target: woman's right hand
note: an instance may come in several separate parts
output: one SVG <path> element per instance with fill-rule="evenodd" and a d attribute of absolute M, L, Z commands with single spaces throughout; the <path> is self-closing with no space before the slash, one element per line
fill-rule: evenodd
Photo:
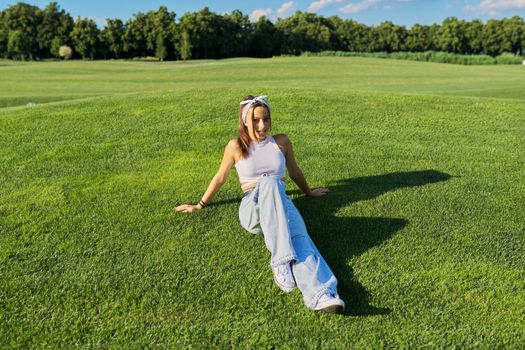
<path fill-rule="evenodd" d="M 198 204 L 196 205 L 187 204 L 183 204 L 174 208 L 175 211 L 190 212 L 194 212 L 199 210 L 203 208 Z"/>

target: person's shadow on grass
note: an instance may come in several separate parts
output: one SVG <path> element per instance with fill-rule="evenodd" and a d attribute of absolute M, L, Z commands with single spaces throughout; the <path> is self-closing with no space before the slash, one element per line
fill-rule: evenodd
<path fill-rule="evenodd" d="M 330 186 L 330 192 L 326 197 L 313 201 L 303 195 L 293 201 L 305 221 L 307 229 L 314 242 L 338 279 L 338 287 L 340 295 L 346 303 L 345 314 L 357 316 L 387 314 L 391 310 L 384 308 L 379 308 L 369 305 L 369 293 L 364 286 L 359 283 L 353 275 L 352 268 L 347 264 L 352 258 L 360 255 L 390 238 L 393 234 L 407 225 L 408 220 L 397 218 L 369 217 L 339 217 L 335 215 L 339 209 L 356 202 L 371 199 L 390 191 L 405 187 L 419 186 L 448 180 L 451 175 L 434 170 L 399 172 L 382 175 L 339 180 L 335 186 Z M 288 194 L 300 192 L 294 191 Z"/>

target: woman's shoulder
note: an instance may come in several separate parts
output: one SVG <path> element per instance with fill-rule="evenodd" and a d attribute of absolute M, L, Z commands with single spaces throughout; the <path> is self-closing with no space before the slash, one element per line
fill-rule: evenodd
<path fill-rule="evenodd" d="M 275 141 L 279 146 L 286 147 L 290 143 L 290 139 L 287 134 L 275 134 L 277 135 L 273 135 L 273 137 Z"/>
<path fill-rule="evenodd" d="M 236 138 L 232 139 L 231 139 L 226 146 L 228 148 L 232 150 L 234 150 L 238 149 L 239 145 L 238 144 L 238 139 Z"/>
<path fill-rule="evenodd" d="M 234 158 L 234 162 L 237 163 L 240 158 L 241 152 L 241 148 L 240 150 L 238 138 L 234 138 L 236 139 L 231 139 L 226 146 L 226 152 L 227 152 Z"/>
<path fill-rule="evenodd" d="M 288 146 L 290 143 L 290 141 L 288 135 L 284 134 L 278 134 L 271 136 L 274 138 L 275 142 L 281 150 L 283 154 L 286 154 L 287 152 Z"/>
<path fill-rule="evenodd" d="M 285 143 L 289 141 L 289 138 L 287 134 L 277 134 L 272 136 L 278 144 L 279 143 Z"/>
<path fill-rule="evenodd" d="M 241 151 L 240 150 L 239 142 L 237 138 L 233 139 L 231 139 L 226 146 L 226 150 L 232 153 L 232 154 L 236 154 Z"/>

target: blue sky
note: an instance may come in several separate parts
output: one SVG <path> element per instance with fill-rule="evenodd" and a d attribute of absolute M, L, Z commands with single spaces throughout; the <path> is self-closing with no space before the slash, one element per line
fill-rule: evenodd
<path fill-rule="evenodd" d="M 80 1 L 76 0 L 56 0 L 60 7 L 68 12 L 74 17 L 80 16 L 94 19 L 99 26 L 103 26 L 106 18 L 118 18 L 126 20 L 138 12 L 145 12 L 156 9 L 163 4 L 179 17 L 186 12 L 194 12 L 206 6 L 216 13 L 230 12 L 237 8 L 254 19 L 264 14 L 274 22 L 279 17 L 286 17 L 292 14 L 297 10 L 313 12 L 325 16 L 337 15 L 342 18 L 349 18 L 368 25 L 375 25 L 387 20 L 410 27 L 416 23 L 424 24 L 441 23 L 444 18 L 452 16 L 468 20 L 477 18 L 485 21 L 491 18 L 511 17 L 515 15 L 525 18 L 525 0 L 289 0 L 245 1 L 235 0 L 211 1 L 191 0 L 193 1 L 122 0 L 105 1 L 101 0 Z M 16 0 L 0 0 L 0 9 L 4 9 L 8 6 L 16 3 Z M 51 1 L 29 1 L 24 1 L 42 8 Z"/>

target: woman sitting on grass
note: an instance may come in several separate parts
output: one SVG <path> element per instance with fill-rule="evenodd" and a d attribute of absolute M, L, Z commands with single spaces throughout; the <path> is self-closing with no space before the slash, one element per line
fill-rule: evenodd
<path fill-rule="evenodd" d="M 270 265 L 274 275 L 274 281 L 281 290 L 289 293 L 297 287 L 302 292 L 305 305 L 313 310 L 334 313 L 343 313 L 345 303 L 338 296 L 336 278 L 308 235 L 303 219 L 289 197 L 285 194 L 285 166 L 291 178 L 303 191 L 306 195 L 317 197 L 325 195 L 329 190 L 325 188 L 310 189 L 301 170 L 296 163 L 290 139 L 284 134 L 270 136 L 271 124 L 270 107 L 263 95 L 258 97 L 248 96 L 240 103 L 238 137 L 230 141 L 225 148 L 223 160 L 218 171 L 212 180 L 202 198 L 197 205 L 184 204 L 176 207 L 176 211 L 193 212 L 205 207 L 225 182 L 232 167 L 236 167 L 244 194 L 239 211 L 240 223 L 246 230 L 254 234 L 262 233 L 267 247 L 271 254 Z"/>

